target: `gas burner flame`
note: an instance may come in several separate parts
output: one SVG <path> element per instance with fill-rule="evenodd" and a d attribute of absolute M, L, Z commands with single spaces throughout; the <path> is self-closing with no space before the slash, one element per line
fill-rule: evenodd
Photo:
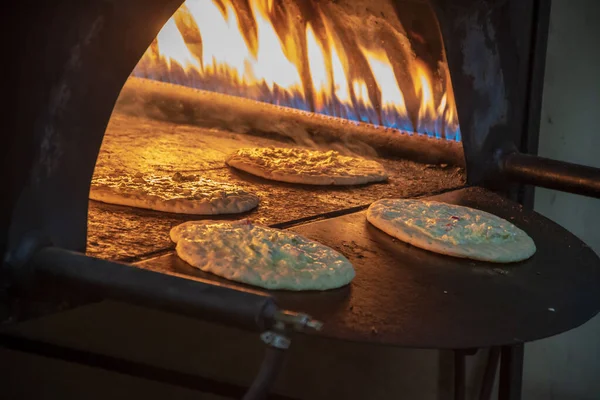
<path fill-rule="evenodd" d="M 435 72 L 415 56 L 397 18 L 391 20 L 373 16 L 364 19 L 348 13 L 333 3 L 257 0 L 187 0 L 165 24 L 134 70 L 135 76 L 226 94 L 394 129 L 411 134 L 415 133 L 441 139 L 461 141 L 460 131 L 449 74 L 444 63 L 440 64 Z"/>

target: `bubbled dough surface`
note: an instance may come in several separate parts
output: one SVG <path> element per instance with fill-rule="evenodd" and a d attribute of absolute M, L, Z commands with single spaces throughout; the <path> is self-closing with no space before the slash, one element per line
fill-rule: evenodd
<path fill-rule="evenodd" d="M 441 254 L 484 261 L 504 263 L 522 261 L 532 256 L 536 250 L 535 242 L 523 231 L 504 219 L 483 211 L 461 206 L 429 201 L 392 199 L 378 200 L 370 206 L 367 212 L 367 220 L 379 229 L 396 238 L 420 248 Z"/>
<path fill-rule="evenodd" d="M 265 148 L 247 148 L 239 149 L 226 160 L 228 165 L 264 178 L 283 182 L 316 185 L 356 185 L 387 180 L 388 174 L 380 163 L 362 158 L 342 155 L 336 151 L 323 151 L 295 148 L 286 148 L 269 147 Z"/>
<path fill-rule="evenodd" d="M 355 277 L 354 267 L 343 255 L 328 247 L 292 232 L 279 230 L 253 224 L 248 221 L 242 221 L 215 223 L 199 221 L 191 221 L 174 227 L 170 232 L 171 239 L 177 243 L 176 250 L 179 257 L 191 265 L 204 271 L 209 272 L 227 279 L 268 289 L 303 290 L 328 290 L 346 285 Z"/>
<path fill-rule="evenodd" d="M 185 176 L 179 173 L 169 176 L 139 173 L 135 175 L 119 174 L 93 178 L 90 194 L 90 199 L 107 203 L 142 208 L 166 212 L 202 215 L 229 214 L 245 212 L 256 207 L 259 202 L 258 196 L 248 192 L 237 186 L 191 175 Z"/>

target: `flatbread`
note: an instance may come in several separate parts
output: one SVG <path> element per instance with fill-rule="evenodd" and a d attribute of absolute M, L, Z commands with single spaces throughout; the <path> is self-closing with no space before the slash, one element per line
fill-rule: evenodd
<path fill-rule="evenodd" d="M 90 199 L 107 203 L 148 209 L 166 212 L 202 215 L 229 214 L 246 212 L 256 207 L 260 201 L 257 195 L 248 192 L 237 186 L 191 175 L 187 176 L 177 173 L 172 176 L 144 175 L 140 173 L 135 175 L 123 174 L 112 176 L 93 178 L 90 193 Z"/>
<path fill-rule="evenodd" d="M 388 175 L 383 166 L 378 162 L 357 157 L 344 156 L 336 151 L 322 151 L 297 148 L 281 148 L 270 147 L 266 148 L 248 148 L 240 149 L 231 155 L 226 162 L 230 166 L 264 178 L 283 182 L 316 185 L 356 185 L 387 180 Z"/>
<path fill-rule="evenodd" d="M 535 242 L 522 230 L 505 220 L 489 213 L 466 207 L 431 201 L 395 199 L 385 199 L 372 203 L 367 212 L 367 220 L 375 226 L 393 237 L 423 249 L 450 256 L 502 263 L 516 262 L 528 259 L 536 252 Z"/>
<path fill-rule="evenodd" d="M 175 227 L 170 232 L 171 239 L 177 243 L 176 250 L 179 257 L 196 268 L 232 280 L 268 289 L 305 290 L 325 290 L 338 288 L 347 284 L 355 277 L 354 267 L 343 255 L 328 247 L 292 232 L 274 229 L 254 224 L 248 221 L 241 221 L 213 223 L 204 221 L 191 221 Z"/>

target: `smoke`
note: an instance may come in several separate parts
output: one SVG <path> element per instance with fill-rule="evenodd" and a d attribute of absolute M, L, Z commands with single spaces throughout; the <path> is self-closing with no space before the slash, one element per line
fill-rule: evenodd
<path fill-rule="evenodd" d="M 270 120 L 266 119 L 253 121 L 252 126 L 243 123 L 237 126 L 233 125 L 229 125 L 226 129 L 246 134 L 266 134 L 271 136 L 276 135 L 298 146 L 314 149 L 327 150 L 335 150 L 344 155 L 352 155 L 373 158 L 378 156 L 377 151 L 365 142 L 346 136 L 338 137 L 332 137 L 326 133 L 310 132 L 311 127 L 305 124 L 290 120 L 278 119 L 274 118 Z"/>

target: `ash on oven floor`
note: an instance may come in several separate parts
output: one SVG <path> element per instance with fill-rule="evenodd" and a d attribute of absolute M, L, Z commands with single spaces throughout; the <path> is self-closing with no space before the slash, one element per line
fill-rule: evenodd
<path fill-rule="evenodd" d="M 379 159 L 390 175 L 389 182 L 349 187 L 295 185 L 271 181 L 232 169 L 225 165 L 225 159 L 232 152 L 242 147 L 279 146 L 291 146 L 291 144 L 267 138 L 182 125 L 114 113 L 109 124 L 96 165 L 95 176 L 101 176 L 119 171 L 160 174 L 171 176 L 175 173 L 194 174 L 223 182 L 234 183 L 259 195 L 262 200 L 258 208 L 246 214 L 207 218 L 205 219 L 237 219 L 243 216 L 263 224 L 272 225 L 369 204 L 377 199 L 389 197 L 416 197 L 445 191 L 465 186 L 464 170 L 457 167 L 426 165 L 404 160 Z M 169 231 L 171 227 L 184 221 L 204 218 L 197 216 L 173 214 L 113 205 L 90 201 L 88 219 L 88 255 L 114 260 L 135 258 L 170 247 Z"/>

